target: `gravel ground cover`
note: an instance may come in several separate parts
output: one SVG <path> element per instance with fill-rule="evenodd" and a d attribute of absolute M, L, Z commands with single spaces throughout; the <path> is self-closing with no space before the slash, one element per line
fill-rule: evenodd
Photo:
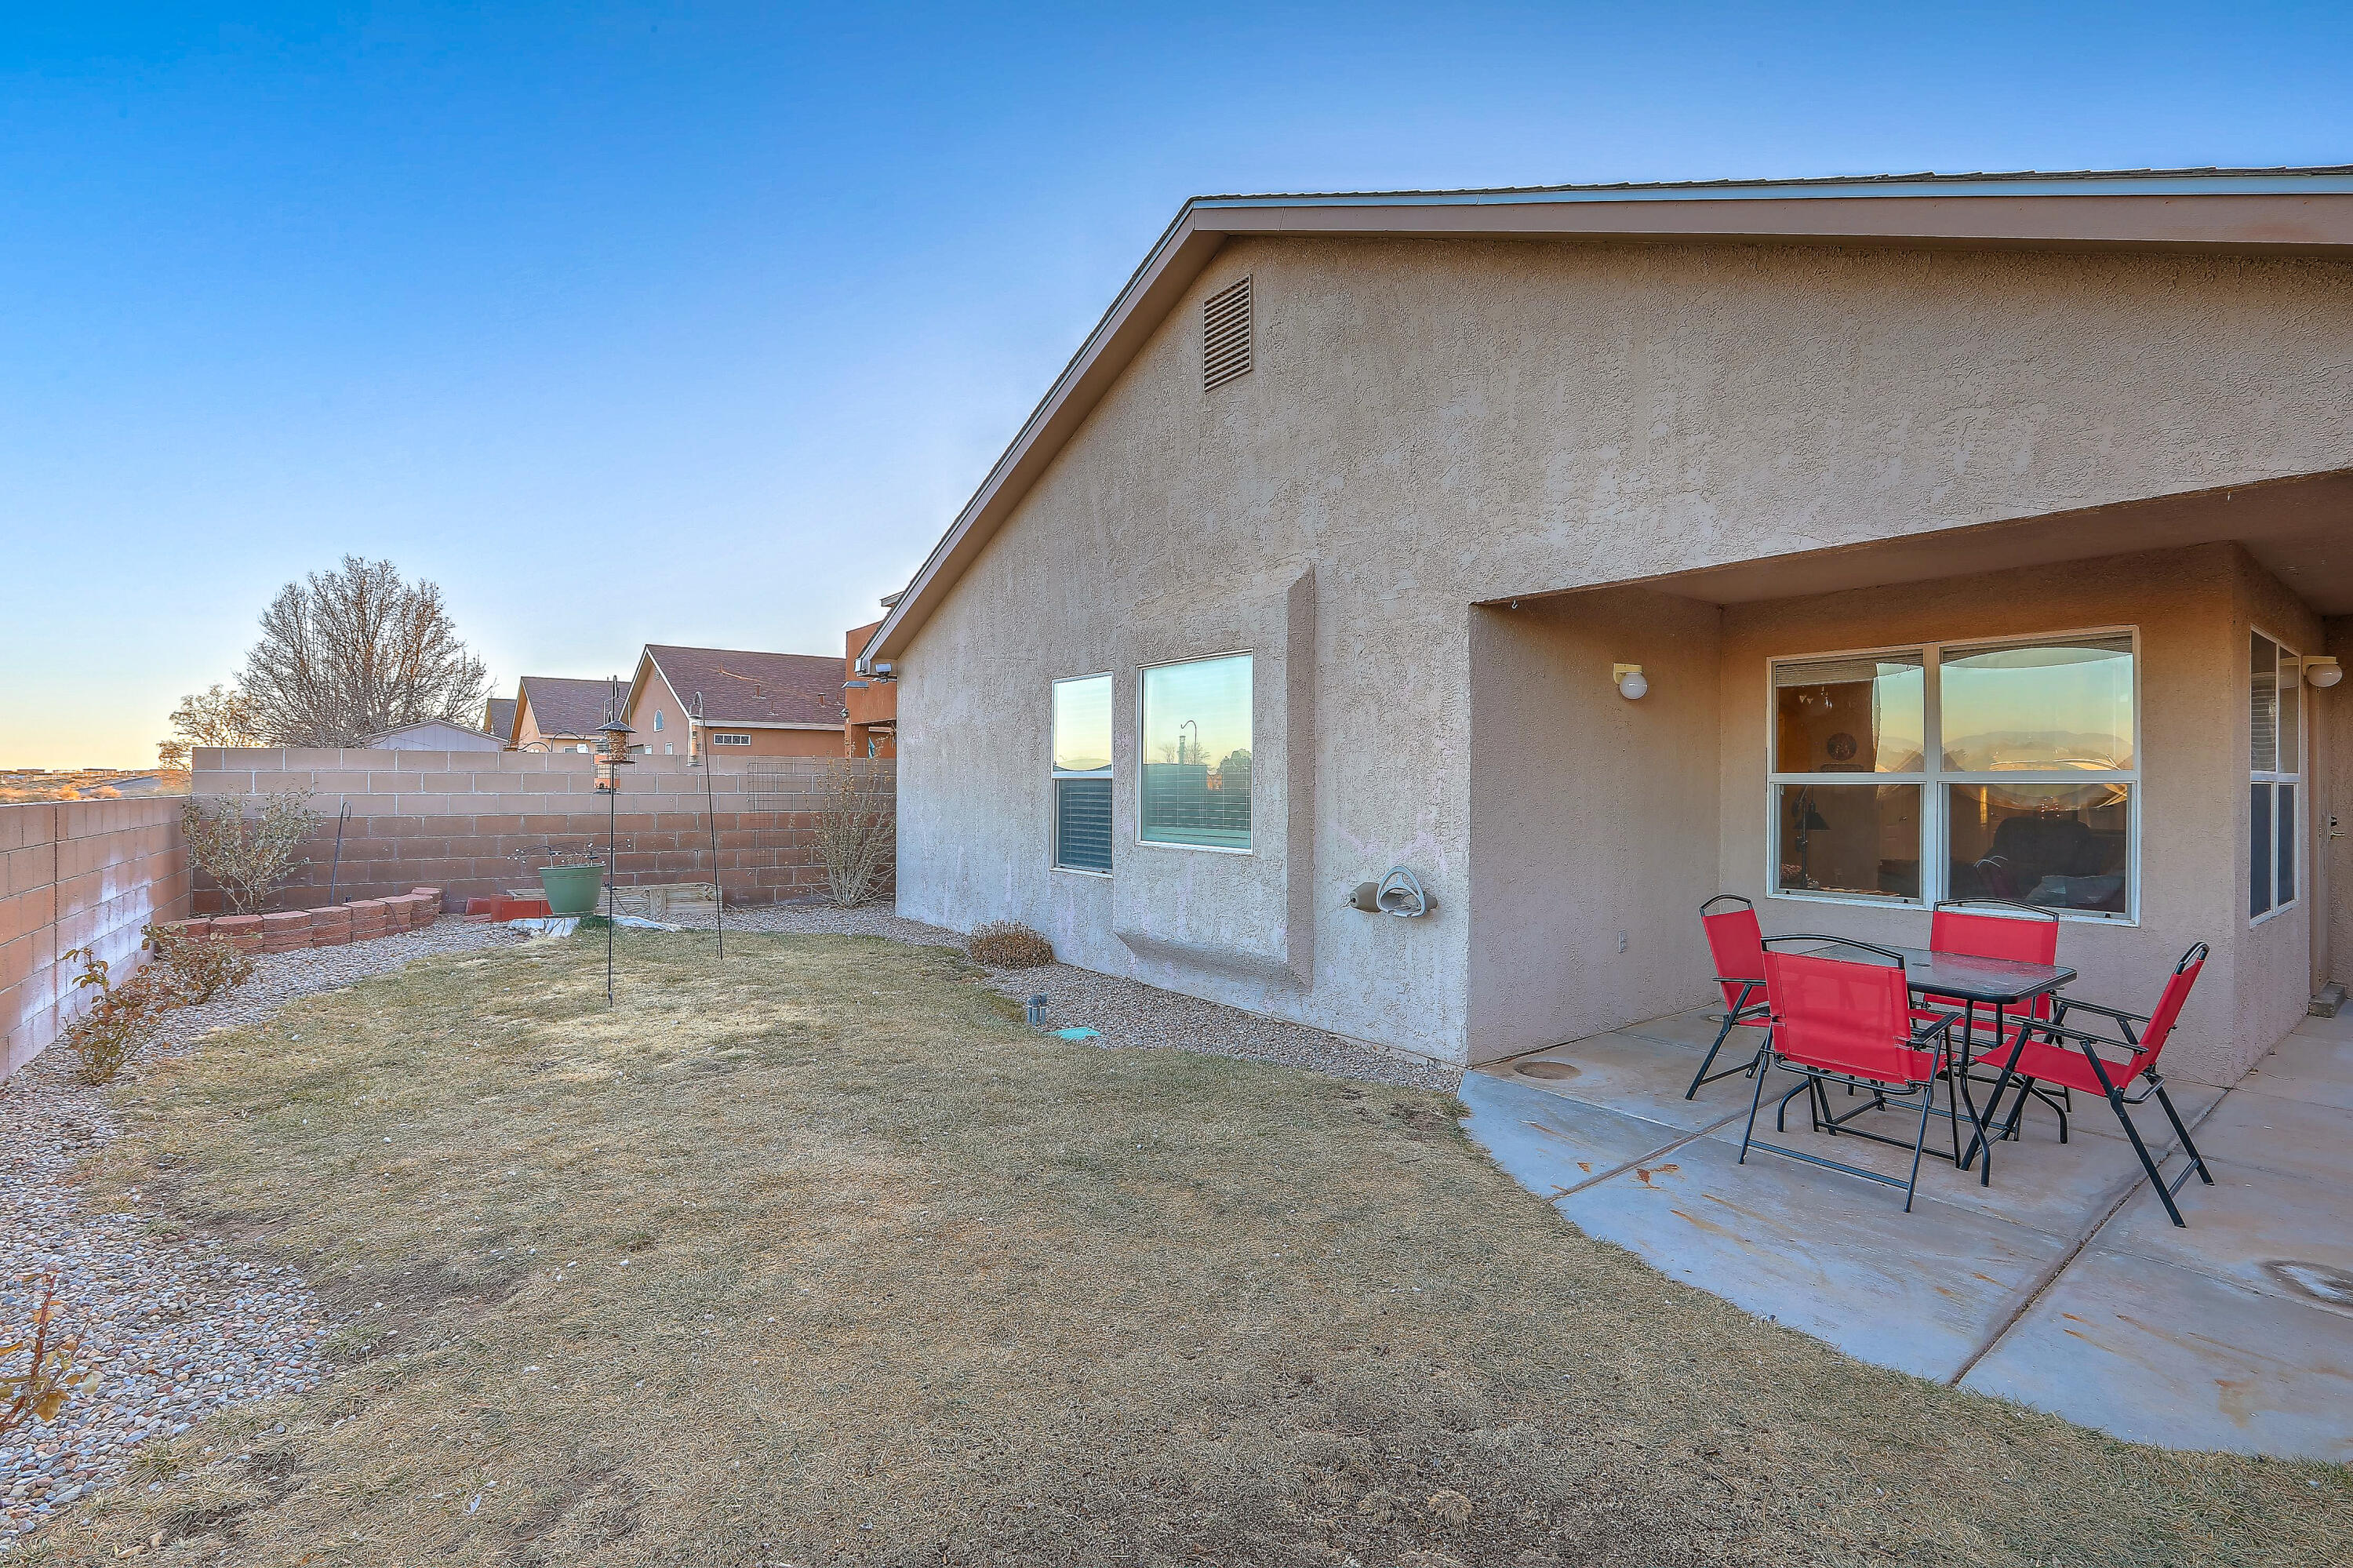
<path fill-rule="evenodd" d="M 164 1219 L 138 1188 L 94 1196 L 69 1179 L 117 1132 L 102 1091 L 75 1082 L 69 1053 L 49 1051 L 0 1086 L 0 1329 L 22 1328 L 29 1319 L 36 1287 L 27 1277 L 57 1274 L 59 1327 L 82 1336 L 83 1361 L 101 1373 L 98 1385 L 74 1397 L 58 1423 L 21 1426 L 0 1449 L 0 1553 L 85 1495 L 123 1477 L 143 1445 L 181 1436 L 208 1411 L 312 1388 L 329 1371 L 319 1346 L 327 1314 L 303 1277 L 290 1266 L 256 1265 L 221 1239 Z M 209 1030 L 261 1022 L 288 1001 L 397 969 L 425 954 L 510 946 L 521 939 L 507 931 L 445 919 L 427 929 L 342 948 L 260 956 L 251 982 L 207 1005 L 170 1014 L 153 1055 L 174 1056 L 193 1049 Z"/>
<path fill-rule="evenodd" d="M 1455 1067 L 1118 977 L 1057 963 L 1027 969 L 989 969 L 989 981 L 1000 993 L 1021 1001 L 1039 993 L 1049 998 L 1050 1026 L 1094 1028 L 1099 1046 L 1184 1049 L 1286 1065 L 1351 1079 L 1451 1093 L 1459 1086 L 1462 1072 Z M 730 912 L 730 928 L 766 932 L 869 935 L 915 945 L 962 948 L 964 938 L 954 931 L 900 917 L 882 906 L 846 909 L 819 906 L 778 906 Z"/>

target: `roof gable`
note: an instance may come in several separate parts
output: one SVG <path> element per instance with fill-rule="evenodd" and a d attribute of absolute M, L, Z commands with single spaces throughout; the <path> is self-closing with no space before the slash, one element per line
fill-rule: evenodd
<path fill-rule="evenodd" d="M 1187 200 L 932 551 L 858 658 L 860 671 L 898 656 L 1228 239 L 1240 237 L 1497 238 L 1685 243 L 1799 243 L 1915 248 L 2185 250 L 2226 253 L 2353 257 L 2353 167 L 1883 175 L 1815 180 L 1532 187 L 1493 190 L 1204 196 Z"/>
<path fill-rule="evenodd" d="M 641 686 L 650 670 L 690 711 L 700 695 L 704 723 L 838 727 L 846 718 L 842 699 L 843 667 L 838 657 L 647 644 L 635 686 Z"/>
<path fill-rule="evenodd" d="M 519 680 L 518 723 L 522 707 L 527 705 L 537 729 L 543 736 L 579 738 L 595 736 L 608 712 L 608 683 L 602 680 L 526 676 Z"/>

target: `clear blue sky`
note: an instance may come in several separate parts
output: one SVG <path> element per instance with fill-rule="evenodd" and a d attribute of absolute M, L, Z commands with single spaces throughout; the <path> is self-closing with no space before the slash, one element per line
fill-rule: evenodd
<path fill-rule="evenodd" d="M 1251 4 L 966 10 L 630 5 L 178 8 L 10 5 L 0 25 L 0 766 L 147 763 L 176 695 L 234 673 L 262 604 L 285 579 L 355 551 L 437 579 L 504 689 L 518 673 L 623 674 L 647 640 L 830 652 L 912 569 L 1187 194 L 1947 170 L 2353 162 L 2353 6 L 2326 5 L 1892 6 L 1310 6 Z"/>

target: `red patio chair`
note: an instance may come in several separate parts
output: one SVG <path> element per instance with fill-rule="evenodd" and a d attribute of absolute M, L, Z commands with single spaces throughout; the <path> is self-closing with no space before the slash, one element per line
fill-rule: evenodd
<path fill-rule="evenodd" d="M 1724 893 L 1704 902 L 1701 907 L 1703 926 L 1726 1011 L 1723 1024 L 1686 1091 L 1685 1099 L 1694 1099 L 1700 1086 L 1745 1071 L 1756 1073 L 1758 1062 L 1754 1054 L 1746 1064 L 1711 1075 L 1708 1070 L 1735 1027 L 1743 1026 L 1769 1030 L 1768 1007 L 1766 1000 L 1761 931 L 1751 899 Z M 1734 906 L 1711 915 L 1710 910 L 1719 902 Z"/>
<path fill-rule="evenodd" d="M 1903 1181 L 1792 1148 L 1757 1141 L 1754 1130 L 1767 1074 L 1759 1071 L 1739 1160 L 1756 1148 L 1905 1191 L 1905 1212 L 1912 1207 L 1928 1122 L 1936 1113 L 1936 1086 L 1951 1067 L 1952 1031 L 1961 1015 L 1949 1012 L 1927 1022 L 1914 1017 L 1902 955 L 1888 949 L 1842 938 L 1799 935 L 1762 942 L 1767 991 L 1771 999 L 1770 1033 L 1762 1057 L 1801 1075 L 1804 1081 L 1782 1099 L 1783 1117 L 1788 1098 L 1806 1091 L 1816 1130 L 1862 1138 L 1913 1150 L 1909 1177 Z M 1908 1142 L 1847 1125 L 1856 1117 L 1915 1096 L 1922 1106 L 1915 1139 Z M 1829 1117 L 1823 1084 L 1838 1083 L 1870 1093 L 1872 1101 L 1839 1118 Z M 1878 957 L 1878 962 L 1778 950 L 1790 943 L 1825 944 Z M 1968 1113 L 1982 1138 L 1985 1127 L 1972 1106 Z M 1957 1165 L 1959 1157 L 1957 1118 L 1954 1118 Z"/>
<path fill-rule="evenodd" d="M 2197 942 L 2179 959 L 2151 1014 L 2141 1016 L 2063 996 L 2052 1020 L 2031 1022 L 2014 1045 L 1979 1056 L 1979 1065 L 2008 1067 L 2023 1085 L 2002 1137 L 2015 1128 L 2027 1093 L 2038 1084 L 2052 1084 L 2105 1097 L 2114 1109 L 2174 1225 L 2187 1227 L 2175 1199 L 2193 1171 L 2209 1186 L 2215 1182 L 2165 1088 L 2156 1065 L 2210 951 L 2205 944 Z M 2144 1104 L 2153 1096 L 2166 1114 L 2189 1163 L 2168 1186 L 2129 1114 L 2128 1107 Z M 2115 1036 L 2078 1028 L 2067 1021 L 2078 1013 L 2094 1014 L 2114 1024 Z M 1987 1122 L 1999 1122 L 1998 1107 L 1988 1107 Z M 2121 1060 L 2103 1054 L 2101 1048 L 2126 1054 Z"/>
<path fill-rule="evenodd" d="M 1939 901 L 1932 907 L 1930 950 L 2055 966 L 2061 921 L 2057 910 L 2003 899 L 1979 898 Z M 1998 1050 L 2003 1044 L 2014 1044 L 2029 1022 L 2053 1018 L 2053 998 L 2048 993 L 2035 998 L 2026 1011 L 2017 1016 L 2009 1042 L 1994 1041 L 1979 1027 L 1974 1004 L 1949 998 L 1963 1009 L 1965 1050 L 1956 1056 Z M 2036 1097 L 2052 1108 L 2060 1122 L 2060 1142 L 2067 1142 L 2072 1101 L 2063 1086 L 2055 1092 L 2036 1090 Z"/>

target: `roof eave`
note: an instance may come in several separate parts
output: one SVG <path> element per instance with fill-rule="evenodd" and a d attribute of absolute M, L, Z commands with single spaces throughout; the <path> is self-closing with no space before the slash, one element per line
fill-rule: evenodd
<path fill-rule="evenodd" d="M 900 655 L 963 571 L 1227 239 L 1246 237 L 1512 238 L 1654 243 L 1765 243 L 1922 248 L 2177 250 L 2353 257 L 2353 166 L 2319 171 L 2251 170 L 1949 176 L 1656 186 L 1561 187 L 1510 191 L 1370 193 L 1196 197 L 1185 204 L 908 584 L 857 660 L 859 673 Z"/>

